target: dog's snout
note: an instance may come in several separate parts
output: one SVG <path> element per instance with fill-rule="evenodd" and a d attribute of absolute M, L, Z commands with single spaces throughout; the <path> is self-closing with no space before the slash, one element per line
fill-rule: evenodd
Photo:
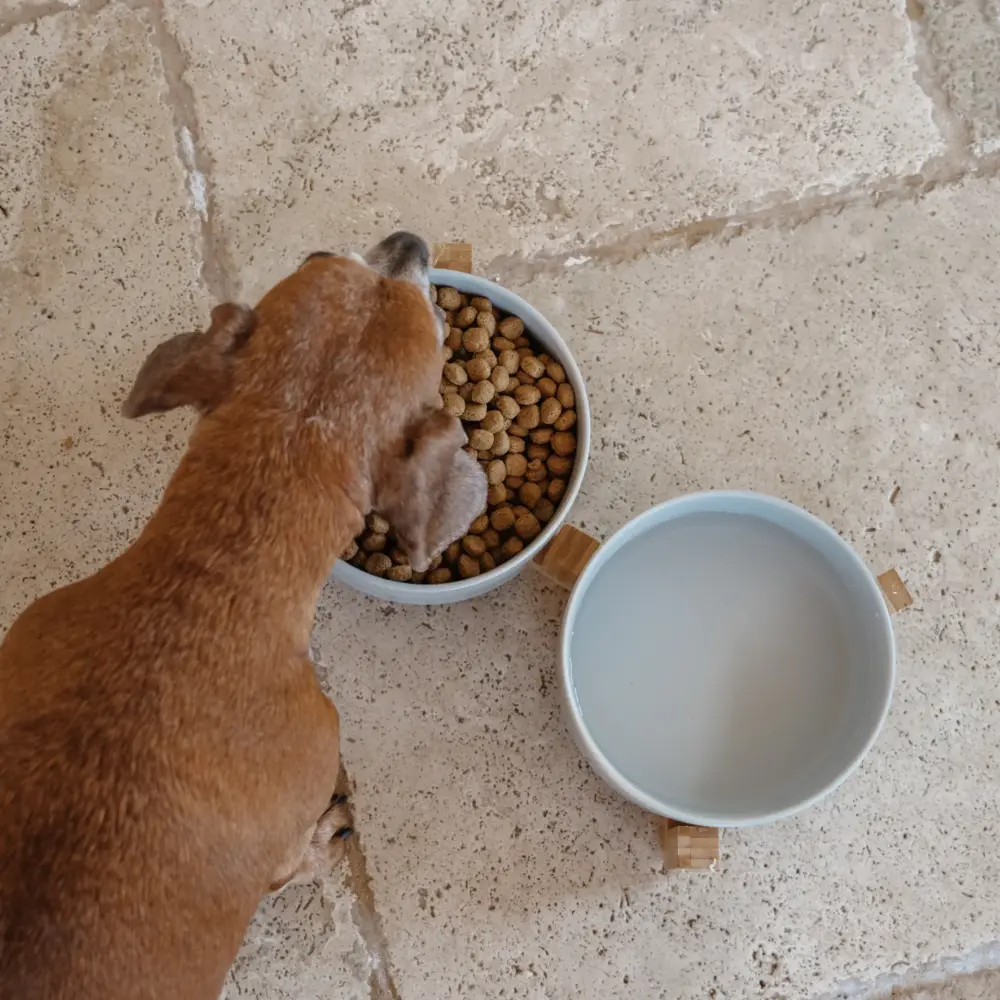
<path fill-rule="evenodd" d="M 404 231 L 398 231 L 385 239 L 379 246 L 384 247 L 386 253 L 396 258 L 402 263 L 415 263 L 424 269 L 428 267 L 430 259 L 430 251 L 427 243 L 420 237 L 410 232 Z"/>
<path fill-rule="evenodd" d="M 400 231 L 391 235 L 376 245 L 366 256 L 366 262 L 373 268 L 387 277 L 409 281 L 427 288 L 427 271 L 430 261 L 430 250 L 428 245 L 421 237 L 406 231 Z"/>

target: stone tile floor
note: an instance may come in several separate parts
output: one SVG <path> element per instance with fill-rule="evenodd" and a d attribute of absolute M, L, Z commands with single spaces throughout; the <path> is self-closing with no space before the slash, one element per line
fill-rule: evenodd
<path fill-rule="evenodd" d="M 124 425 L 116 407 L 146 351 L 163 336 L 200 323 L 218 298 L 252 299 L 310 250 L 359 247 L 403 224 L 437 240 L 473 240 L 478 266 L 540 307 L 568 339 L 589 381 L 596 427 L 593 460 L 574 518 L 602 536 L 652 503 L 691 489 L 736 486 L 774 492 L 823 515 L 878 569 L 896 566 L 916 598 L 897 624 L 901 678 L 882 741 L 855 778 L 817 809 L 777 827 L 725 833 L 722 872 L 714 876 L 662 875 L 650 819 L 613 796 L 582 764 L 560 723 L 553 670 L 562 596 L 532 575 L 472 603 L 433 610 L 387 607 L 330 584 L 320 603 L 313 653 L 340 711 L 361 834 L 348 866 L 320 889 L 297 888 L 263 905 L 227 986 L 227 998 L 606 998 L 995 997 L 995 960 L 1000 888 L 997 660 L 1000 653 L 1000 287 L 1000 5 L 994 0 L 795 0 L 610 0 L 532 5 L 522 0 L 297 3 L 274 0 L 0 0 L 0 395 L 1 623 L 41 592 L 97 568 L 136 535 L 184 446 L 185 416 Z"/>

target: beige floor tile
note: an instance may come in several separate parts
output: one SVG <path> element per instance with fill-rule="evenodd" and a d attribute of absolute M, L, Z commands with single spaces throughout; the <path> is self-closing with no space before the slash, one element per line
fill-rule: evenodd
<path fill-rule="evenodd" d="M 950 113 L 954 118 L 964 139 L 983 152 L 1000 150 L 1000 5 L 994 0 L 911 0 L 911 9 L 920 15 L 918 22 L 932 61 L 932 71 L 937 78 Z"/>
<path fill-rule="evenodd" d="M 489 8 L 462 0 L 424 0 L 391 10 L 364 2 L 323 6 L 259 0 L 234 19 L 229 4 L 168 0 L 169 17 L 191 61 L 188 73 L 210 154 L 224 233 L 248 296 L 255 295 L 304 252 L 366 241 L 401 223 L 438 239 L 468 237 L 486 260 L 499 253 L 571 246 L 639 229 L 667 227 L 764 199 L 783 199 L 815 186 L 838 188 L 860 177 L 912 172 L 941 145 L 908 57 L 909 24 L 901 8 L 888 4 L 755 1 L 751 4 L 619 2 L 573 5 L 530 4 L 515 0 Z"/>
<path fill-rule="evenodd" d="M 115 3 L 94 16 L 62 14 L 14 29 L 0 39 L 0 55 L 5 71 L 0 80 L 0 193 L 5 209 L 0 221 L 0 295 L 4 316 L 0 363 L 4 425 L 0 448 L 4 514 L 0 550 L 5 586 L 1 603 L 3 622 L 34 596 L 98 567 L 132 538 L 149 513 L 186 440 L 184 418 L 128 425 L 117 407 L 147 351 L 159 340 L 198 321 L 208 305 L 199 291 L 193 248 L 195 229 L 175 151 L 171 111 L 164 105 L 161 68 L 143 16 Z"/>
<path fill-rule="evenodd" d="M 321 603 L 317 637 L 326 682 L 342 712 L 346 759 L 357 780 L 362 829 L 401 997 L 467 997 L 805 997 L 851 976 L 871 977 L 896 963 L 916 964 L 991 937 L 1000 900 L 996 783 L 996 626 L 1000 476 L 996 390 L 1000 348 L 994 335 L 1000 292 L 994 285 L 998 182 L 993 180 L 935 192 L 919 203 L 849 210 L 787 232 L 775 229 L 608 269 L 581 267 L 519 287 L 569 338 L 590 385 L 595 425 L 593 461 L 574 519 L 603 535 L 651 504 L 684 491 L 725 486 L 766 490 L 808 507 L 846 534 L 876 571 L 895 565 L 916 599 L 898 619 L 899 683 L 892 715 L 878 747 L 857 776 L 821 806 L 789 823 L 725 835 L 722 874 L 662 876 L 651 821 L 604 789 L 576 754 L 560 718 L 555 669 L 557 634 L 564 597 L 531 573 L 487 598 L 434 611 L 380 605 L 331 584 Z"/>

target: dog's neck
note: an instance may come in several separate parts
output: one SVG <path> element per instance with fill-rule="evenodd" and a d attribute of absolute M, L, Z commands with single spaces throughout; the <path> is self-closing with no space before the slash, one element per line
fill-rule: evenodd
<path fill-rule="evenodd" d="M 235 613 L 267 627 L 291 628 L 297 641 L 307 641 L 318 594 L 335 560 L 364 526 L 361 505 L 365 503 L 356 458 L 319 436 L 287 434 L 280 426 L 259 421 L 238 426 L 205 420 L 196 428 L 187 452 L 167 487 L 162 502 L 132 550 L 158 574 L 165 569 L 189 594 L 227 592 Z"/>

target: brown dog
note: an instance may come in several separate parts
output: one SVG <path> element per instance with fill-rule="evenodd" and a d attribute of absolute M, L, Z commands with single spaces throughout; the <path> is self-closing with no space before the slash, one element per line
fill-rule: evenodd
<path fill-rule="evenodd" d="M 202 411 L 185 456 L 151 521 L 129 550 L 95 575 L 36 600 L 13 625 L 0 649 L 0 999 L 5 1000 L 215 1000 L 256 906 L 267 890 L 340 859 L 348 820 L 343 800 L 331 798 L 339 767 L 338 713 L 320 689 L 307 653 L 314 603 L 332 565 L 374 507 L 390 518 L 419 570 L 485 507 L 486 484 L 458 421 L 437 409 L 443 327 L 427 297 L 427 246 L 402 232 L 376 246 L 364 263 L 316 254 L 251 310 L 227 304 L 214 309 L 209 331 L 176 336 L 150 354 L 123 409 L 130 417 L 190 404 Z"/>

